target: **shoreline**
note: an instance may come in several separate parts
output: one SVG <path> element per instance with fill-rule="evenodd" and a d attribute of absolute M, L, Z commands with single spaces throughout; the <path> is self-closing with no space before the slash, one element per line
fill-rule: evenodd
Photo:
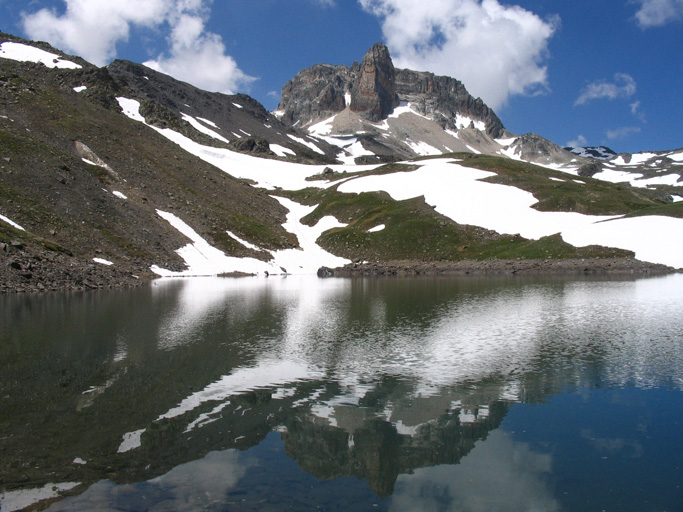
<path fill-rule="evenodd" d="M 484 260 L 436 261 L 401 260 L 381 262 L 356 262 L 335 268 L 321 267 L 318 271 L 318 277 L 325 278 L 329 277 L 458 276 L 551 275 L 566 276 L 660 276 L 683 272 L 669 266 L 641 261 L 631 258 L 586 258 L 580 259 Z M 156 279 L 148 274 L 139 277 L 92 262 L 74 264 L 73 258 L 62 258 L 58 256 L 50 261 L 31 262 L 22 261 L 20 266 L 16 259 L 5 261 L 0 268 L 0 295 L 58 291 L 81 291 L 101 289 L 122 289 L 146 286 Z M 226 273 L 221 277 L 242 277 L 241 273 Z"/>
<path fill-rule="evenodd" d="M 318 277 L 394 276 L 443 275 L 608 275 L 665 275 L 682 272 L 666 265 L 640 261 L 632 258 L 583 258 L 577 259 L 485 260 L 440 261 L 432 262 L 405 260 L 382 262 L 356 262 L 332 269 L 322 267 L 318 272 Z"/>

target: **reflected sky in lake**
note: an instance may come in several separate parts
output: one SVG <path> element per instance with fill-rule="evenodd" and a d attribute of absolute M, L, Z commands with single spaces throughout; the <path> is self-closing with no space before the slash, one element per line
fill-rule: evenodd
<path fill-rule="evenodd" d="M 0 297 L 0 348 L 1 374 L 0 504 L 5 512 L 34 502 L 53 510 L 311 510 L 601 510 L 618 504 L 617 510 L 674 510 L 683 503 L 682 472 L 674 454 L 680 453 L 683 409 L 683 275 L 647 279 L 451 278 L 371 279 L 266 278 L 162 280 L 139 290 Z"/>

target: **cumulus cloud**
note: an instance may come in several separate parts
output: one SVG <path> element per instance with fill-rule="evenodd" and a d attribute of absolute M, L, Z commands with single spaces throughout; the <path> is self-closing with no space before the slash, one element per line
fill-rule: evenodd
<path fill-rule="evenodd" d="M 636 0 L 641 6 L 635 16 L 637 22 L 640 27 L 644 29 L 654 27 L 661 26 L 674 21 L 679 21 L 683 19 L 683 0 Z"/>
<path fill-rule="evenodd" d="M 585 147 L 587 144 L 587 139 L 583 135 L 579 134 L 575 140 L 569 141 L 566 144 L 566 146 L 571 147 Z"/>
<path fill-rule="evenodd" d="M 156 30 L 171 28 L 167 40 L 170 50 L 145 64 L 158 70 L 208 90 L 228 93 L 254 80 L 239 69 L 234 59 L 225 53 L 225 47 L 220 36 L 206 31 L 205 26 L 211 0 L 116 0 L 65 0 L 65 10 L 61 14 L 55 9 L 42 9 L 33 13 L 22 13 L 23 30 L 33 39 L 46 40 L 58 48 L 74 53 L 97 65 L 104 65 L 116 57 L 116 43 L 127 41 L 133 28 Z"/>
<path fill-rule="evenodd" d="M 558 17 L 546 20 L 518 6 L 502 5 L 496 0 L 358 0 L 363 9 L 381 19 L 383 33 L 397 67 L 428 71 L 457 78 L 463 82 L 471 94 L 481 97 L 493 109 L 503 106 L 512 94 L 534 94 L 547 91 L 547 67 L 542 64 L 548 56 L 548 43 L 560 23 Z"/>
<path fill-rule="evenodd" d="M 612 140 L 621 139 L 635 133 L 640 133 L 641 129 L 638 127 L 623 127 L 613 130 L 608 130 L 606 134 L 608 139 Z"/>
<path fill-rule="evenodd" d="M 590 83 L 583 90 L 575 102 L 575 106 L 584 104 L 596 99 L 606 99 L 613 100 L 619 98 L 628 98 L 635 94 L 637 87 L 635 80 L 630 75 L 623 73 L 616 73 L 613 82 L 602 80 Z"/>
<path fill-rule="evenodd" d="M 229 94 L 255 80 L 239 69 L 234 59 L 225 53 L 225 47 L 220 36 L 204 32 L 204 20 L 199 16 L 183 14 L 173 21 L 173 28 L 168 39 L 170 47 L 169 55 L 161 55 L 155 59 L 143 63 L 156 70 L 209 91 L 221 92 Z"/>
<path fill-rule="evenodd" d="M 59 15 L 55 9 L 43 9 L 31 14 L 23 13 L 22 18 L 23 28 L 32 39 L 46 40 L 57 47 L 77 54 L 98 65 L 104 65 L 116 55 L 116 42 L 127 41 L 132 25 L 150 28 L 159 25 L 168 15 L 171 1 L 163 0 L 153 0 L 142 2 L 135 0 L 119 0 L 115 2 L 108 0 L 66 0 L 66 8 L 63 14 Z"/>

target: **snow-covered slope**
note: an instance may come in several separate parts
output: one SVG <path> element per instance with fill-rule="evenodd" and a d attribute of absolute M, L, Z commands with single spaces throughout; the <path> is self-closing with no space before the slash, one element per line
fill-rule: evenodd
<path fill-rule="evenodd" d="M 634 251 L 637 258 L 683 269 L 683 237 L 667 235 L 673 233 L 683 233 L 683 219 L 655 216 L 625 219 L 618 216 L 592 216 L 569 212 L 541 212 L 531 207 L 538 201 L 532 194 L 514 187 L 481 181 L 495 174 L 459 165 L 456 158 L 426 160 L 418 163 L 419 169 L 412 171 L 343 179 L 337 189 L 341 192 L 357 194 L 374 191 L 386 192 L 397 201 L 421 196 L 440 213 L 459 223 L 483 227 L 500 233 L 519 234 L 525 238 L 536 239 L 557 233 L 574 246 L 601 244 Z M 321 168 L 256 159 L 222 150 L 205 148 L 170 130 L 161 130 L 160 133 L 201 158 L 234 175 L 249 179 L 266 188 L 277 187 L 297 189 L 307 186 L 327 187 L 329 182 L 304 180 L 319 173 Z M 305 246 L 298 266 L 289 264 L 287 270 L 296 273 L 311 273 L 320 264 L 334 266 L 344 261 L 316 257 L 322 251 L 314 244 Z M 120 101 L 131 118 L 138 119 L 135 101 L 121 98 Z M 328 224 L 315 230 L 309 241 L 313 242 L 323 231 L 339 225 L 330 220 L 322 219 Z M 239 270 L 234 262 L 226 261 L 220 266 L 222 272 Z M 303 229 L 294 216 L 290 219 L 289 230 Z M 192 269 L 198 269 L 202 266 L 182 254 Z M 289 201 L 287 205 L 291 212 L 300 207 Z M 273 264 L 277 265 L 278 256 L 274 255 Z M 324 131 L 325 124 L 317 127 L 319 131 Z M 311 266 L 309 258 L 315 258 L 315 263 Z"/>

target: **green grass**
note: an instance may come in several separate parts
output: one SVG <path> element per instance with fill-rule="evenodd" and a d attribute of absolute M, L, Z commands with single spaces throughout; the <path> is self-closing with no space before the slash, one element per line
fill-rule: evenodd
<path fill-rule="evenodd" d="M 497 175 L 482 180 L 487 182 L 513 186 L 532 193 L 538 201 L 533 207 L 540 211 L 554 211 L 575 212 L 590 215 L 623 215 L 654 206 L 663 206 L 665 203 L 648 190 L 635 188 L 622 184 L 615 184 L 585 177 L 578 177 L 531 164 L 494 156 L 476 155 L 467 155 L 459 164 L 466 166 L 492 172 Z M 562 182 L 549 179 L 550 177 L 562 180 Z"/>
<path fill-rule="evenodd" d="M 633 253 L 600 247 L 576 248 L 564 242 L 559 235 L 549 236 L 536 241 L 525 239 L 517 235 L 503 235 L 478 227 L 458 224 L 434 211 L 421 197 L 402 201 L 395 201 L 385 193 L 344 194 L 332 189 L 307 189 L 298 191 L 285 194 L 296 201 L 318 207 L 301 221 L 306 224 L 314 225 L 324 216 L 331 215 L 349 226 L 333 229 L 323 234 L 317 242 L 326 250 L 346 258 L 379 261 L 406 259 L 429 261 L 497 258 L 503 259 L 571 258 L 629 256 Z M 384 223 L 386 229 L 376 232 L 367 232 L 371 228 Z"/>
<path fill-rule="evenodd" d="M 677 202 L 675 203 L 670 203 L 663 205 L 649 207 L 641 209 L 626 215 L 626 217 L 631 217 L 653 215 L 666 216 L 678 218 L 683 218 L 683 202 Z"/>

